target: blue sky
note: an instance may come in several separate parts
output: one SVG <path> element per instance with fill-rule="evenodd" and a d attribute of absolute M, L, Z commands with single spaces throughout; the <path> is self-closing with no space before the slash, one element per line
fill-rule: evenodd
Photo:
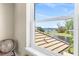
<path fill-rule="evenodd" d="M 42 3 L 38 4 L 35 4 L 35 20 L 45 20 L 45 19 L 59 16 L 65 16 L 72 15 L 74 10 L 74 4 L 68 3 L 51 3 L 53 4 L 49 3 L 51 4 L 47 3 Z M 57 24 L 59 23 L 59 24 L 64 26 L 65 25 L 65 21 L 64 20 L 62 21 L 53 21 L 49 22 L 51 21 L 47 22 L 39 22 L 41 23 L 37 22 L 36 25 L 36 26 L 40 26 L 44 28 L 57 28 Z"/>

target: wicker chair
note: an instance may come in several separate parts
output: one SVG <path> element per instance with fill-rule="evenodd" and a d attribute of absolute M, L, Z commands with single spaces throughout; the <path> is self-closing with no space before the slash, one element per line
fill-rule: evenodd
<path fill-rule="evenodd" d="M 16 45 L 15 40 L 11 39 L 6 39 L 1 41 L 0 42 L 0 56 L 15 56 L 16 55 L 15 50 Z"/>

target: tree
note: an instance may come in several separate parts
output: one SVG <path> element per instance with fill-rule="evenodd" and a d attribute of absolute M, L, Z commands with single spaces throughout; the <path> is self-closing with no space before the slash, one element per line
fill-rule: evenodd
<path fill-rule="evenodd" d="M 67 21 L 65 25 L 67 33 L 72 35 L 71 39 L 70 37 L 69 40 L 69 42 L 70 46 L 68 50 L 68 52 L 73 54 L 73 48 L 74 50 L 73 46 L 73 32 L 68 30 L 73 30 L 73 20 L 71 19 L 68 21 Z"/>
<path fill-rule="evenodd" d="M 60 26 L 60 24 L 57 24 L 58 28 L 56 29 L 58 33 L 65 33 L 66 30 L 64 26 Z"/>
<path fill-rule="evenodd" d="M 67 32 L 68 34 L 69 32 L 69 30 L 73 30 L 73 20 L 72 19 L 68 21 L 67 21 L 65 25 Z"/>
<path fill-rule="evenodd" d="M 44 32 L 44 29 L 40 27 L 37 27 L 37 30 Z"/>

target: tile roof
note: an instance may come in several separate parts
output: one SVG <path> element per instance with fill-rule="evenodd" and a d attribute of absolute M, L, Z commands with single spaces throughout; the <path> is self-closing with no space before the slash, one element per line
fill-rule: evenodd
<path fill-rule="evenodd" d="M 48 50 L 56 53 L 60 53 L 69 47 L 69 45 L 67 43 L 60 40 L 57 40 L 57 39 L 47 35 L 41 32 L 36 30 L 35 33 L 36 37 L 35 35 L 35 43 L 38 47 L 45 48 Z"/>

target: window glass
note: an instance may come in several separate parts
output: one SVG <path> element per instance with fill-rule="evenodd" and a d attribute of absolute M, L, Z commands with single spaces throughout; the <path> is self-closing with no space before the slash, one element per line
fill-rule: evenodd
<path fill-rule="evenodd" d="M 35 45 L 41 49 L 42 48 L 46 50 L 51 51 L 53 54 L 53 52 L 58 53 L 65 55 L 72 55 L 74 50 L 72 49 L 74 49 L 73 44 L 74 43 L 73 36 L 73 22 L 74 8 L 74 4 L 70 3 L 37 3 L 39 4 L 35 4 Z"/>

